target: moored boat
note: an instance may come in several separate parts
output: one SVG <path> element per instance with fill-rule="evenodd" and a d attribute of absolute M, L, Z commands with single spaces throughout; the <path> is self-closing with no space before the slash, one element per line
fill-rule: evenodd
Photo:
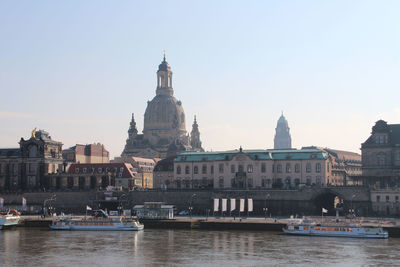
<path fill-rule="evenodd" d="M 145 227 L 136 220 L 132 218 L 127 218 L 123 217 L 117 218 L 110 218 L 106 215 L 101 217 L 97 216 L 86 218 L 78 218 L 66 217 L 62 216 L 53 221 L 50 225 L 50 228 L 54 230 L 70 230 L 93 231 L 136 231 L 141 230 Z"/>
<path fill-rule="evenodd" d="M 10 211 L 0 213 L 0 229 L 3 229 L 15 226 L 19 224 L 20 218 L 20 214 L 18 211 L 14 210 L 10 210 Z"/>
<path fill-rule="evenodd" d="M 381 227 L 365 226 L 357 226 L 353 224 L 336 224 L 338 225 L 330 224 L 325 225 L 321 224 L 317 224 L 307 221 L 297 219 L 289 222 L 285 228 L 283 228 L 284 233 L 294 235 L 318 236 L 341 237 L 369 238 L 379 239 L 383 239 L 388 238 L 388 232 L 383 230 Z"/>

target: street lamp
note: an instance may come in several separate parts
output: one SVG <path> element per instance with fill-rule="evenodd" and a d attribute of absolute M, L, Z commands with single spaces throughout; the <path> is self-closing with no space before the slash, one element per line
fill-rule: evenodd
<path fill-rule="evenodd" d="M 190 200 L 189 206 L 189 210 L 190 218 L 192 218 L 192 214 L 193 206 L 192 207 L 193 202 L 193 198 L 196 197 L 196 194 L 192 194 Z"/>
<path fill-rule="evenodd" d="M 265 200 L 265 205 L 263 209 L 265 217 L 265 221 L 267 217 L 267 215 L 268 210 L 267 203 L 268 199 L 269 201 L 270 195 L 271 194 L 267 194 Z"/>

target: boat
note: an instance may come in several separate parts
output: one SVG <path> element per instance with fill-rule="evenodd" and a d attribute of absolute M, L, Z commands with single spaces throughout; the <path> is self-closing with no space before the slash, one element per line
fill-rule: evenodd
<path fill-rule="evenodd" d="M 122 216 L 118 218 L 112 218 L 108 217 L 104 211 L 100 210 L 94 216 L 81 218 L 77 218 L 62 216 L 59 217 L 50 224 L 50 228 L 54 230 L 67 230 L 90 231 L 138 231 L 144 229 L 144 225 L 140 223 L 140 222 L 133 218 L 126 218 Z"/>
<path fill-rule="evenodd" d="M 18 225 L 20 220 L 20 214 L 18 211 L 14 210 L 10 210 L 5 212 L 0 212 L 0 229 L 3 229 L 12 227 Z"/>
<path fill-rule="evenodd" d="M 382 239 L 388 238 L 388 232 L 383 230 L 381 227 L 355 225 L 353 224 L 317 224 L 310 221 L 299 219 L 296 219 L 289 221 L 286 227 L 282 229 L 285 234 L 295 235 L 316 236 L 339 237 L 367 238 Z"/>

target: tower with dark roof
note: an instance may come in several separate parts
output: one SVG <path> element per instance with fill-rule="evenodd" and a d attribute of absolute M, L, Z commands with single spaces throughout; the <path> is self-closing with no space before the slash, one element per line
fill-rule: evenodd
<path fill-rule="evenodd" d="M 288 123 L 282 112 L 282 113 L 277 123 L 276 132 L 274 140 L 274 149 L 290 149 L 292 148 L 291 144 L 291 140 L 290 129 L 288 125 Z"/>
<path fill-rule="evenodd" d="M 194 151 L 204 151 L 201 145 L 202 145 L 200 138 L 200 134 L 196 117 L 195 115 L 194 120 L 192 127 L 192 130 L 190 136 L 190 142 L 191 146 Z"/>

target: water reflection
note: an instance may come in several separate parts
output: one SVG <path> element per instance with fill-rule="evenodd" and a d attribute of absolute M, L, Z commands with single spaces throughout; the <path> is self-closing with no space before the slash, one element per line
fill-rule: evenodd
<path fill-rule="evenodd" d="M 360 266 L 393 265 L 400 265 L 400 261 L 397 257 L 397 252 L 400 247 L 400 239 L 378 240 L 286 236 L 279 233 L 263 232 L 180 230 L 148 230 L 137 232 L 100 232 L 56 231 L 29 229 L 19 229 L 0 232 L 0 264 L 7 266 L 94 266 L 159 265 L 190 265 L 194 266 L 217 265 L 221 266 L 240 265 L 247 266 L 296 264 L 301 265 L 329 265 L 344 266 L 355 265 Z"/>

